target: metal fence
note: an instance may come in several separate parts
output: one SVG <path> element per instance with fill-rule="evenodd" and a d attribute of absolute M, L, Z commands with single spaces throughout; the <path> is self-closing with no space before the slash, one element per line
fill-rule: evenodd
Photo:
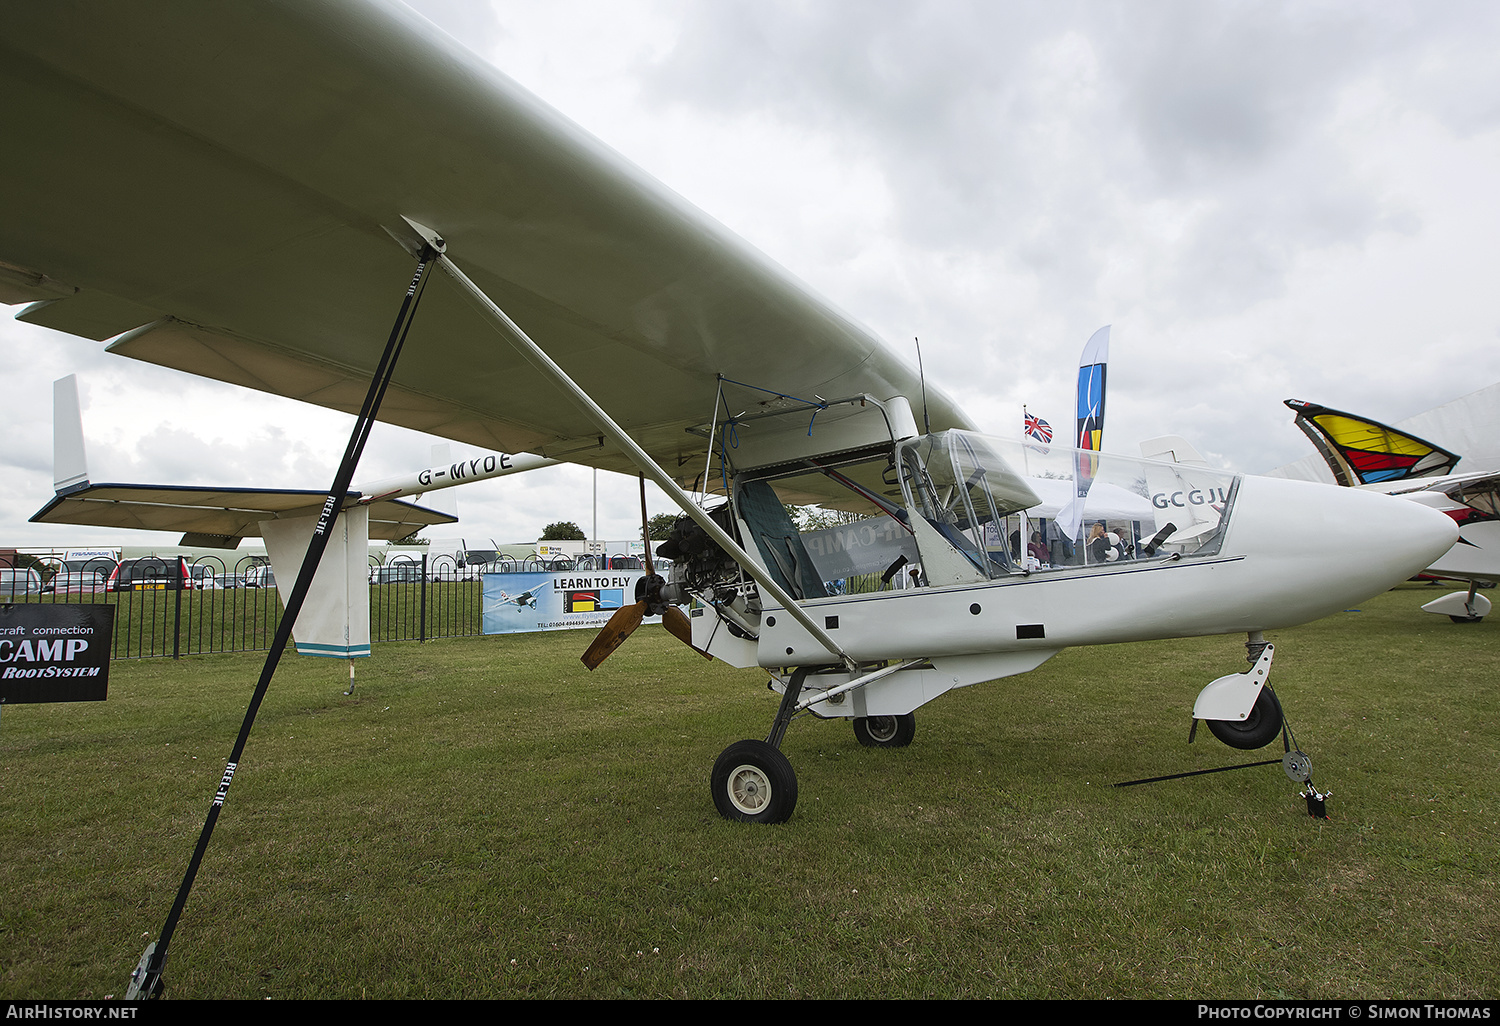
<path fill-rule="evenodd" d="M 112 656 L 120 659 L 268 650 L 284 613 L 270 564 L 262 557 L 244 557 L 231 567 L 212 555 L 186 562 L 186 585 L 176 556 L 123 561 L 135 574 L 117 571 L 114 560 L 94 559 L 75 565 L 58 557 L 42 556 L 26 567 L 0 568 L 0 602 L 67 603 L 108 603 L 116 607 Z M 414 557 L 403 552 L 384 564 L 370 559 L 370 641 L 413 641 L 481 635 L 482 574 L 574 569 L 576 564 L 505 558 L 483 565 L 461 566 L 449 555 Z"/>

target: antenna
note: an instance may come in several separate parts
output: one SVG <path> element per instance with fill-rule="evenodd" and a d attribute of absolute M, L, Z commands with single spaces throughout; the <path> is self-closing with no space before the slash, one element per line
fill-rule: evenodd
<path fill-rule="evenodd" d="M 919 338 L 914 336 L 919 364 L 919 379 L 921 384 L 922 400 L 922 405 L 924 420 L 924 433 L 930 433 L 930 422 L 925 391 L 925 375 L 921 355 Z"/>

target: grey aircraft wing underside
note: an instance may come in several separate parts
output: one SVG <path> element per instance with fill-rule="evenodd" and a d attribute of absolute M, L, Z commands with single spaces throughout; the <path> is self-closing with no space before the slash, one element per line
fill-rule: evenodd
<path fill-rule="evenodd" d="M 268 520 L 317 516 L 327 494 L 319 491 L 100 483 L 88 484 L 59 493 L 31 518 L 32 522 L 101 526 L 127 529 L 173 531 L 195 536 L 232 539 L 261 536 L 261 522 Z M 424 527 L 458 522 L 454 516 L 398 499 L 380 499 L 369 503 L 369 538 L 380 540 L 399 540 Z M 349 505 L 360 499 L 358 492 L 348 494 Z"/>

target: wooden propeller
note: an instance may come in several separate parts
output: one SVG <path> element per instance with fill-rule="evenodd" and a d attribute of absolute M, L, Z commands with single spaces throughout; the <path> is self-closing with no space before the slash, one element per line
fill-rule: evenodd
<path fill-rule="evenodd" d="M 691 622 L 679 607 L 664 600 L 660 593 L 666 581 L 655 573 L 651 555 L 650 534 L 646 503 L 644 475 L 640 475 L 640 489 L 643 537 L 645 541 L 645 564 L 647 573 L 637 587 L 636 602 L 616 610 L 580 658 L 590 671 L 595 669 L 639 627 L 646 616 L 660 614 L 663 625 L 673 636 L 693 648 Z M 708 660 L 712 658 L 709 654 L 693 647 Z"/>

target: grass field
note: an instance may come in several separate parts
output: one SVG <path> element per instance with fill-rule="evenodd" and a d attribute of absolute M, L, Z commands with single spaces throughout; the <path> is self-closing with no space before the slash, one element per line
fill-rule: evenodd
<path fill-rule="evenodd" d="M 797 720 L 782 746 L 799 772 L 800 804 L 788 824 L 756 828 L 724 822 L 714 812 L 706 782 L 717 752 L 738 738 L 764 736 L 776 706 L 760 674 L 709 663 L 647 627 L 591 676 L 577 661 L 588 635 L 575 632 L 377 645 L 349 699 L 343 662 L 288 657 L 264 706 L 170 954 L 168 998 L 680 997 L 1295 998 L 1495 997 L 1500 994 L 1500 808 L 1495 686 L 1500 624 L 1458 626 L 1416 610 L 1439 590 L 1407 585 L 1350 612 L 1269 637 L 1278 647 L 1273 679 L 1320 788 L 1332 790 L 1329 821 L 1313 820 L 1278 765 L 1117 790 L 1112 782 L 1280 756 L 1280 748 L 1234 753 L 1206 734 L 1186 745 L 1191 699 L 1210 678 L 1243 668 L 1242 636 L 1067 651 L 1031 674 L 956 692 L 919 711 L 916 742 L 908 750 L 863 750 L 845 721 Z M 0 737 L 0 998 L 95 998 L 117 994 L 170 907 L 262 661 L 246 654 L 114 663 L 107 703 L 5 707 Z"/>

